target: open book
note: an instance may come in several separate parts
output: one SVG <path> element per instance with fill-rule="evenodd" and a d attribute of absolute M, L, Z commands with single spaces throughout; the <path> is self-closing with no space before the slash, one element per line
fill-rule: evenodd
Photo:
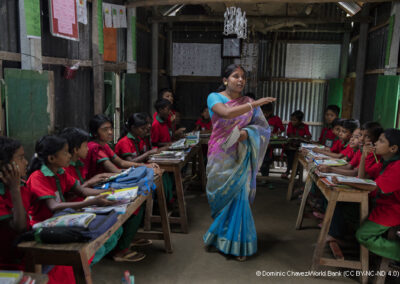
<path fill-rule="evenodd" d="M 376 188 L 376 184 L 373 180 L 357 178 L 358 177 L 338 176 L 329 176 L 325 178 L 334 184 L 351 186 L 351 187 L 359 189 L 372 191 Z"/>
<path fill-rule="evenodd" d="M 301 148 L 308 149 L 310 150 L 315 148 L 324 149 L 324 146 L 323 145 L 315 144 L 305 143 L 301 143 Z"/>
<path fill-rule="evenodd" d="M 338 160 L 332 159 L 314 159 L 314 163 L 317 165 L 337 166 L 343 166 L 347 164 L 347 161 L 346 161 L 342 159 L 336 159 Z"/>
<path fill-rule="evenodd" d="M 90 223 L 96 216 L 95 214 L 91 213 L 72 213 L 74 214 L 69 214 L 50 218 L 44 221 L 37 223 L 33 225 L 33 229 L 37 230 L 35 229 L 50 227 L 76 227 L 87 228 Z"/>
<path fill-rule="evenodd" d="M 238 140 L 240 136 L 240 131 L 238 127 L 236 126 L 229 135 L 226 140 L 221 146 L 224 151 L 225 151 L 234 145 Z"/>

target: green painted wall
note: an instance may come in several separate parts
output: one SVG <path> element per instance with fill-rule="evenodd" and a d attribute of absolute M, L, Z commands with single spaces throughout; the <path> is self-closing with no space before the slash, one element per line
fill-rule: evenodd
<path fill-rule="evenodd" d="M 339 117 L 340 117 L 342 110 L 343 91 L 343 87 L 344 79 L 330 79 L 329 81 L 328 88 L 328 92 L 327 105 L 337 105 L 341 110 Z"/>
<path fill-rule="evenodd" d="M 374 120 L 380 122 L 384 128 L 392 128 L 396 127 L 396 123 L 398 111 L 399 102 L 400 94 L 400 76 L 386 76 L 380 75 L 378 78 L 375 101 L 374 112 Z"/>

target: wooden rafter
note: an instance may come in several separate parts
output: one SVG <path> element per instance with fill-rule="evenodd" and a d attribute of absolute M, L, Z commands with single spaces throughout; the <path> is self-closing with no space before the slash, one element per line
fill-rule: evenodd
<path fill-rule="evenodd" d="M 126 7 L 133 8 L 133 7 L 154 6 L 170 5 L 181 4 L 204 4 L 217 3 L 234 4 L 239 2 L 236 0 L 178 0 L 136 0 L 127 2 Z M 247 4 L 272 3 L 280 3 L 284 2 L 289 3 L 334 3 L 340 1 L 326 0 L 283 0 L 285 1 L 279 0 L 247 0 L 242 2 L 244 2 Z M 389 0 L 365 0 L 363 1 L 357 1 L 360 2 L 368 3 L 377 2 L 392 2 Z"/>

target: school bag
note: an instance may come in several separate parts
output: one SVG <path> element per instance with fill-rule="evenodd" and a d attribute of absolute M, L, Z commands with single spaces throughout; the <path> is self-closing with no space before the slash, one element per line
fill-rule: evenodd
<path fill-rule="evenodd" d="M 122 173 L 114 177 L 110 177 L 109 181 L 100 186 L 96 186 L 95 188 L 100 189 L 107 189 L 112 188 L 116 189 L 127 188 L 131 187 L 138 186 L 138 194 L 142 195 L 146 195 L 152 192 L 156 187 L 154 183 L 154 169 L 143 166 L 138 167 L 132 167 L 128 169 Z"/>

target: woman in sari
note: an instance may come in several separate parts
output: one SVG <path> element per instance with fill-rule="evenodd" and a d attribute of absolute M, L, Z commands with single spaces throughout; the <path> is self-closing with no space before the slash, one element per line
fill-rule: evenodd
<path fill-rule="evenodd" d="M 241 95 L 246 81 L 244 69 L 238 65 L 232 64 L 226 68 L 223 78 L 223 84 L 218 91 L 210 94 L 207 100 L 213 127 L 209 143 L 207 170 L 207 195 L 214 221 L 203 238 L 207 248 L 214 247 L 225 254 L 236 256 L 237 260 L 244 261 L 247 257 L 257 252 L 257 237 L 253 218 L 249 204 L 254 201 L 256 186 L 256 175 L 264 157 L 269 142 L 270 130 L 267 122 L 259 106 L 273 102 L 276 98 L 263 98 L 255 101 L 249 97 Z M 237 126 L 240 131 L 240 136 L 236 143 L 227 148 L 224 144 L 228 137 Z"/>

